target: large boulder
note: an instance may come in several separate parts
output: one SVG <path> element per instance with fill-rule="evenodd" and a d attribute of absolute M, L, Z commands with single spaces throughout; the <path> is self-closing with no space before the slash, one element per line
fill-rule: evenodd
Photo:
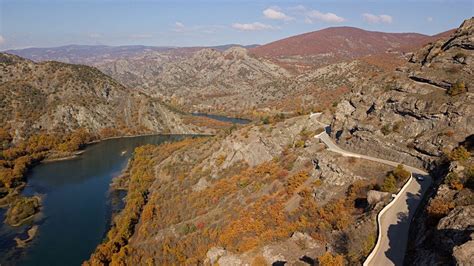
<path fill-rule="evenodd" d="M 390 195 L 391 194 L 387 192 L 383 192 L 375 190 L 371 190 L 367 192 L 367 201 L 369 205 L 373 206 L 379 202 L 383 201 L 384 199 Z"/>

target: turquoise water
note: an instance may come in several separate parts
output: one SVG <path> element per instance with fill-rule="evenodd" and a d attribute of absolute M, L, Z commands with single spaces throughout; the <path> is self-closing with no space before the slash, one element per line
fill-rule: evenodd
<path fill-rule="evenodd" d="M 112 209 L 110 205 L 109 185 L 113 177 L 119 175 L 124 168 L 135 147 L 146 144 L 157 144 L 167 141 L 174 141 L 186 137 L 181 135 L 163 136 L 159 135 L 114 139 L 108 140 L 89 146 L 81 156 L 75 159 L 41 164 L 33 168 L 27 176 L 28 184 L 23 193 L 27 195 L 42 195 L 42 216 L 33 222 L 39 225 L 38 236 L 24 249 L 15 248 L 15 243 L 13 239 L 17 234 L 26 231 L 29 227 L 14 228 L 1 224 L 0 229 L 0 265 L 79 265 L 87 259 L 104 237 L 109 227 Z M 3 218 L 5 211 L 1 210 L 0 214 Z"/>

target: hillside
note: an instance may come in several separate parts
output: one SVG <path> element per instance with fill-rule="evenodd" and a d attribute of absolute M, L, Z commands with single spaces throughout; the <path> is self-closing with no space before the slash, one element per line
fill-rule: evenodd
<path fill-rule="evenodd" d="M 373 156 L 400 161 L 413 165 L 419 165 L 429 169 L 436 182 L 429 198 L 424 201 L 424 209 L 419 212 L 411 228 L 409 254 L 406 259 L 408 265 L 431 265 L 435 264 L 450 265 L 468 265 L 472 259 L 472 226 L 474 219 L 472 208 L 474 204 L 473 192 L 474 168 L 472 139 L 474 135 L 474 110 L 473 77 L 474 18 L 467 20 L 447 39 L 437 41 L 424 47 L 413 54 L 408 64 L 397 71 L 373 80 L 355 88 L 339 103 L 331 125 L 333 137 L 338 140 L 338 144 L 349 150 L 363 152 Z"/>
<path fill-rule="evenodd" d="M 125 60 L 119 60 L 115 62 L 102 64 L 97 67 L 125 84 L 136 86 L 146 93 L 164 98 L 166 101 L 174 103 L 190 111 L 196 111 L 206 112 L 220 110 L 225 110 L 236 113 L 255 105 L 261 97 L 263 87 L 283 82 L 291 76 L 286 70 L 270 62 L 249 56 L 244 48 L 234 47 L 222 52 L 212 49 L 203 49 L 188 57 L 161 63 L 147 56 L 140 60 L 136 58 Z"/>
<path fill-rule="evenodd" d="M 384 53 L 390 50 L 401 51 L 405 51 L 409 48 L 416 48 L 446 35 L 429 36 L 416 33 L 391 33 L 368 31 L 362 29 L 351 27 L 333 27 L 317 31 L 307 33 L 280 40 L 251 49 L 251 52 L 259 56 L 272 57 L 303 56 L 327 56 L 344 57 L 348 59 L 360 57 L 372 54 Z"/>
<path fill-rule="evenodd" d="M 10 54 L 0 54 L 0 77 L 1 109 L 0 122 L 4 128 L 11 129 L 16 138 L 22 138 L 41 131 L 50 132 L 70 132 L 79 128 L 85 128 L 91 133 L 98 134 L 104 131 L 116 131 L 116 134 L 132 134 L 148 132 L 162 132 L 185 133 L 193 132 L 193 128 L 183 125 L 180 115 L 169 109 L 159 101 L 141 93 L 130 90 L 98 70 L 94 68 L 80 65 L 73 65 L 56 62 L 35 63 Z"/>
<path fill-rule="evenodd" d="M 169 60 L 160 56 L 141 56 L 97 65 L 103 72 L 130 86 L 150 95 L 162 98 L 163 100 L 188 111 L 210 112 L 238 116 L 254 117 L 261 113 L 276 114 L 280 112 L 286 112 L 295 113 L 311 106 L 321 109 L 326 107 L 336 101 L 338 96 L 349 88 L 361 78 L 360 74 L 366 73 L 370 75 L 380 72 L 379 67 L 360 61 L 336 64 L 323 67 L 298 75 L 268 60 L 252 56 L 243 48 L 234 47 L 222 52 L 210 49 L 201 50 L 188 57 L 175 60 Z M 318 97 L 322 94 L 328 97 Z"/>
<path fill-rule="evenodd" d="M 447 148 L 452 149 L 474 132 L 471 121 L 473 113 L 472 105 L 473 97 L 472 90 L 473 78 L 472 74 L 473 66 L 471 61 L 472 55 L 471 19 L 466 21 L 450 38 L 427 45 L 414 53 L 407 64 L 397 70 L 366 81 L 358 86 L 339 103 L 332 124 L 332 135 L 338 139 L 340 144 L 352 149 L 367 151 L 367 144 L 372 148 L 368 151 L 374 155 L 395 157 L 408 162 L 428 165 L 442 154 L 443 149 Z M 396 143 L 403 138 L 405 145 L 400 146 Z"/>
<path fill-rule="evenodd" d="M 159 146 L 147 146 L 139 148 L 125 173 L 115 181 L 113 187 L 127 190 L 126 207 L 115 218 L 106 240 L 98 248 L 86 265 L 95 265 L 120 263 L 137 265 L 147 263 L 163 265 L 174 264 L 190 265 L 201 264 L 237 265 L 257 263 L 270 264 L 277 261 L 285 261 L 293 266 L 305 258 L 315 260 L 321 256 L 333 256 L 327 250 L 338 253 L 348 250 L 352 253 L 351 261 L 358 262 L 368 252 L 375 239 L 375 228 L 373 224 L 376 212 L 383 204 L 368 208 L 355 204 L 373 187 L 382 182 L 383 178 L 392 168 L 381 164 L 335 156 L 311 136 L 323 129 L 316 121 L 305 115 L 278 122 L 249 126 L 208 139 L 197 139 Z M 342 260 L 342 256 L 338 255 L 336 260 Z"/>

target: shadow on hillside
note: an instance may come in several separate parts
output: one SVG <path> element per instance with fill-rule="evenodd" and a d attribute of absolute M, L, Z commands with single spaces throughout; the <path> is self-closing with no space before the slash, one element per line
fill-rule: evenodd
<path fill-rule="evenodd" d="M 417 207 L 420 201 L 420 194 L 407 193 L 406 203 L 408 207 L 408 213 L 403 213 L 401 212 L 397 214 L 397 224 L 389 226 L 388 230 L 389 248 L 385 253 L 388 259 L 392 261 L 396 265 L 403 265 L 404 256 L 407 244 L 409 228 L 411 220 L 415 213 Z"/>

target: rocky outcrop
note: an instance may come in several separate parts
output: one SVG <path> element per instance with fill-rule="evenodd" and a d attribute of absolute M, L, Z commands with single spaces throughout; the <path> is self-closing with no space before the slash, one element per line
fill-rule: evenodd
<path fill-rule="evenodd" d="M 460 245 L 466 242 L 470 239 L 470 235 L 474 232 L 474 205 L 467 206 L 457 207 L 451 211 L 448 215 L 440 220 L 437 226 L 437 233 L 435 238 L 435 242 L 438 245 L 442 245 L 442 249 L 448 251 L 452 251 L 455 246 Z"/>
<path fill-rule="evenodd" d="M 306 233 L 294 232 L 291 237 L 286 240 L 262 247 L 262 248 L 241 254 L 236 254 L 228 251 L 221 247 L 213 247 L 209 249 L 206 255 L 205 265 L 215 265 L 216 263 L 220 265 L 254 265 L 259 259 L 266 264 L 273 264 L 284 263 L 292 265 L 299 264 L 306 260 L 309 264 L 309 261 L 315 261 L 315 254 L 319 253 L 324 248 L 318 242 Z"/>
<path fill-rule="evenodd" d="M 390 195 L 391 194 L 387 192 L 383 192 L 375 190 L 369 190 L 367 194 L 367 201 L 369 205 L 374 206 L 378 203 L 382 201 Z"/>
<path fill-rule="evenodd" d="M 470 265 L 474 260 L 474 234 L 471 234 L 471 240 L 459 246 L 454 247 L 453 253 L 453 257 L 455 258 L 457 265 Z"/>
<path fill-rule="evenodd" d="M 433 161 L 437 160 L 445 149 L 451 149 L 474 133 L 474 95 L 472 89 L 474 84 L 473 65 L 474 50 L 468 48 L 473 42 L 473 18 L 465 21 L 461 26 L 449 39 L 441 40 L 427 46 L 413 55 L 408 65 L 401 71 L 394 72 L 373 80 L 368 80 L 353 89 L 346 99 L 339 103 L 331 125 L 332 129 L 332 136 L 338 140 L 339 144 L 347 149 L 383 158 L 404 162 L 408 164 L 429 167 Z M 458 95 L 450 92 L 455 87 L 462 93 Z"/>
<path fill-rule="evenodd" d="M 463 231 L 471 228 L 474 224 L 474 205 L 472 206 L 459 207 L 454 209 L 445 217 L 438 222 L 437 230 L 458 230 Z"/>

